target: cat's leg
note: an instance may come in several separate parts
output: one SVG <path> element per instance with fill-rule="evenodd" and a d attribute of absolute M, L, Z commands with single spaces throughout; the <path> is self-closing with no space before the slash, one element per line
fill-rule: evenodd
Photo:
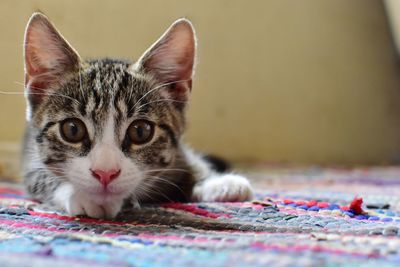
<path fill-rule="evenodd" d="M 250 200 L 253 196 L 251 185 L 245 177 L 237 174 L 229 173 L 217 173 L 207 161 L 202 156 L 185 146 L 183 146 L 183 151 L 186 161 L 193 172 L 196 180 L 192 193 L 192 200 L 195 201 L 214 202 L 212 201 L 224 202 L 245 201 Z"/>
<path fill-rule="evenodd" d="M 251 186 L 248 180 L 244 177 L 240 175 L 234 174 L 219 174 L 215 173 L 205 179 L 201 181 L 196 184 L 194 188 L 192 197 L 194 201 L 215 202 L 213 201 L 222 202 L 229 202 L 246 201 L 251 200 L 253 195 Z"/>
<path fill-rule="evenodd" d="M 64 183 L 58 187 L 54 193 L 54 203 L 59 207 L 67 212 L 71 216 L 82 215 L 86 215 L 93 218 L 103 218 L 112 219 L 116 217 L 121 208 L 122 204 L 122 199 L 115 199 L 99 204 L 94 201 L 86 194 L 80 191 L 74 189 L 72 185 L 68 183 Z"/>

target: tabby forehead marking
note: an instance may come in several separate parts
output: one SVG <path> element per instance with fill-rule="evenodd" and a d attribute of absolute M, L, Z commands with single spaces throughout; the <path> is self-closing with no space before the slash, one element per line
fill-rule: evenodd
<path fill-rule="evenodd" d="M 103 135 L 98 143 L 95 145 L 90 154 L 91 159 L 92 163 L 91 169 L 94 170 L 100 169 L 105 170 L 118 170 L 121 168 L 120 163 L 122 159 L 121 153 L 118 148 L 119 146 L 116 141 L 114 130 L 114 113 L 110 112 L 108 119 L 105 125 L 105 130 L 103 131 Z"/>

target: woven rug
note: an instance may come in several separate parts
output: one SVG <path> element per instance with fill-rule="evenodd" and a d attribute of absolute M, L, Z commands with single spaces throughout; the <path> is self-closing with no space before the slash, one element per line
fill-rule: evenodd
<path fill-rule="evenodd" d="M 75 266 L 250 266 L 400 266 L 400 168 L 386 167 L 387 168 L 348 169 L 293 168 L 287 169 L 270 168 L 250 175 L 256 188 L 255 200 L 247 203 L 172 203 L 155 206 L 144 206 L 140 209 L 127 211 L 115 221 L 105 221 L 82 217 L 69 217 L 64 214 L 50 211 L 26 197 L 18 185 L 0 183 L 0 266 L 38 266 L 42 267 Z M 356 195 L 364 200 L 363 211 L 356 211 L 349 205 Z"/>

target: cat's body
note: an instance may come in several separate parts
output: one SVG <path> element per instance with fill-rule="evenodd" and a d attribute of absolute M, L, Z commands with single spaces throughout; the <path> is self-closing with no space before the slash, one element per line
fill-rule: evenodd
<path fill-rule="evenodd" d="M 67 211 L 71 215 L 81 214 L 99 218 L 114 218 L 124 204 L 170 201 L 237 201 L 248 200 L 251 196 L 251 189 L 247 179 L 238 175 L 216 173 L 203 158 L 186 147 L 181 140 L 185 125 L 185 109 L 191 87 L 195 52 L 195 36 L 191 24 L 186 20 L 179 20 L 135 63 L 109 59 L 83 61 L 42 14 L 34 14 L 28 24 L 25 39 L 26 92 L 28 100 L 27 125 L 23 156 L 23 173 L 27 190 L 33 197 Z"/>

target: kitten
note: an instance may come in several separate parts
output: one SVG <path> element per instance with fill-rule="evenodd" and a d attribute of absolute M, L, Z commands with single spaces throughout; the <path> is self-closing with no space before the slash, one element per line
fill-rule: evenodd
<path fill-rule="evenodd" d="M 114 218 L 124 205 L 168 201 L 245 201 L 252 197 L 251 186 L 246 178 L 233 174 L 219 174 L 213 170 L 208 162 L 184 145 L 181 140 L 185 124 L 185 108 L 191 88 L 196 46 L 196 37 L 191 23 L 185 19 L 177 20 L 140 58 L 136 63 L 111 59 L 100 59 L 84 61 L 42 13 L 34 13 L 30 19 L 26 28 L 24 48 L 25 66 L 25 89 L 27 101 L 27 122 L 23 156 L 23 174 L 26 187 L 32 197 L 66 211 L 70 215 L 85 215 L 96 218 Z"/>

